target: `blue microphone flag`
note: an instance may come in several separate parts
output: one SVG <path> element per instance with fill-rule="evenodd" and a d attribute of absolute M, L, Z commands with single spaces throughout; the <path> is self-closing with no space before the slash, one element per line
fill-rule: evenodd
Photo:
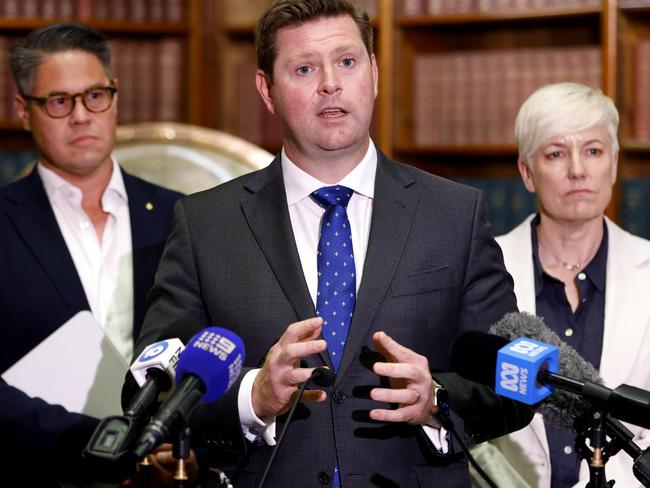
<path fill-rule="evenodd" d="M 502 347 L 498 352 L 495 382 L 496 386 L 495 390 L 497 394 L 531 405 L 538 403 L 553 393 L 554 387 L 540 384 L 537 380 L 537 375 L 540 370 L 547 369 L 552 372 L 558 372 L 559 351 L 558 347 L 527 338 L 519 338 Z"/>

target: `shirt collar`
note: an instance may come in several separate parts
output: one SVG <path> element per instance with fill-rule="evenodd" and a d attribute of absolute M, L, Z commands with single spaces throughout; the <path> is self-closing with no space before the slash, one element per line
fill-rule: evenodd
<path fill-rule="evenodd" d="M 281 154 L 282 171 L 288 205 L 293 205 L 309 197 L 313 191 L 324 186 L 333 186 L 320 181 L 304 171 L 291 161 L 283 148 Z M 366 154 L 355 168 L 337 183 L 351 189 L 355 192 L 370 198 L 374 198 L 375 179 L 377 164 L 377 150 L 372 140 L 370 140 Z"/>
<path fill-rule="evenodd" d="M 47 196 L 50 201 L 65 193 L 75 196 L 75 200 L 81 201 L 81 190 L 38 161 L 36 169 L 43 183 Z M 128 203 L 128 196 L 125 187 L 121 170 L 116 160 L 112 156 L 112 171 L 110 180 L 102 196 L 102 206 L 104 211 L 108 211 L 120 202 Z"/>
<path fill-rule="evenodd" d="M 588 264 L 582 270 L 598 290 L 602 292 L 605 288 L 606 280 L 606 270 L 608 247 L 608 229 L 605 221 L 603 218 L 603 237 L 597 252 Z M 538 244 L 537 227 L 541 221 L 540 216 L 538 213 L 535 218 L 531 221 L 531 239 L 535 279 L 535 287 L 537 294 L 541 293 L 542 286 L 542 279 L 544 272 L 538 253 Z"/>

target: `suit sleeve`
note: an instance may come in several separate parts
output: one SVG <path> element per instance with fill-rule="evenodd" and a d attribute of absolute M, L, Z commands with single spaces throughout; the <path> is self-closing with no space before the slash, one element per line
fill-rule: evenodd
<path fill-rule="evenodd" d="M 49 476 L 55 473 L 58 479 L 78 483 L 89 482 L 92 478 L 80 455 L 98 424 L 98 420 L 85 415 L 69 412 L 59 405 L 51 405 L 38 398 L 31 398 L 21 391 L 0 379 L 0 431 L 3 437 L 1 445 L 1 465 L 5 463 L 12 466 L 11 472 L 18 472 L 17 466 L 25 466 L 24 470 L 38 468 Z"/>
<path fill-rule="evenodd" d="M 491 227 L 487 219 L 486 207 L 483 195 L 478 193 L 473 219 L 472 234 L 468 249 L 467 265 L 465 274 L 458 333 L 462 333 L 472 329 L 487 331 L 490 325 L 498 321 L 507 313 L 517 310 L 512 278 L 505 269 L 502 253 L 492 234 Z M 451 411 L 462 419 L 461 425 L 472 444 L 518 430 L 526 426 L 532 420 L 533 412 L 529 406 L 497 395 L 492 388 L 468 380 L 454 373 L 434 373 L 437 379 L 448 391 Z"/>

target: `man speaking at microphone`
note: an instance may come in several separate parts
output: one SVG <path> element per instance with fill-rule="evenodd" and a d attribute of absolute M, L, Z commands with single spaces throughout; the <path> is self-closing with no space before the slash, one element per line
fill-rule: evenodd
<path fill-rule="evenodd" d="M 231 329 L 244 339 L 248 372 L 221 400 L 197 411 L 192 420 L 195 433 L 208 443 L 212 463 L 233 473 L 236 487 L 257 486 L 298 385 L 309 377 L 314 367 L 326 365 L 337 374 L 332 389 L 308 391 L 303 397 L 264 486 L 430 486 L 469 486 L 468 465 L 458 447 L 430 416 L 440 384 L 446 388 L 457 430 L 480 440 L 521 428 L 531 419 L 531 413 L 485 388 L 447 373 L 430 373 L 447 369 L 449 345 L 456 336 L 472 328 L 485 329 L 516 306 L 511 282 L 487 222 L 483 197 L 476 191 L 389 160 L 368 137 L 374 102 L 378 92 L 378 69 L 373 52 L 372 27 L 367 14 L 345 0 L 283 0 L 272 3 L 258 22 L 256 40 L 258 57 L 257 88 L 268 110 L 279 118 L 283 129 L 283 150 L 267 168 L 181 201 L 176 208 L 174 227 L 161 261 L 137 351 L 155 341 L 166 325 L 180 318 Z"/>

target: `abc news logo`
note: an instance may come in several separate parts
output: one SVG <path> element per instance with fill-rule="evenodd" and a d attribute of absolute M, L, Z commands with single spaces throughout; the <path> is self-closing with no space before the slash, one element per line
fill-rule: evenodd
<path fill-rule="evenodd" d="M 502 361 L 499 378 L 499 387 L 522 395 L 526 395 L 528 390 L 528 379 L 529 373 L 528 368 L 523 365 L 519 365 L 505 361 Z M 522 340 L 508 347 L 508 352 L 516 353 L 533 359 L 547 351 L 548 347 L 532 342 Z"/>

